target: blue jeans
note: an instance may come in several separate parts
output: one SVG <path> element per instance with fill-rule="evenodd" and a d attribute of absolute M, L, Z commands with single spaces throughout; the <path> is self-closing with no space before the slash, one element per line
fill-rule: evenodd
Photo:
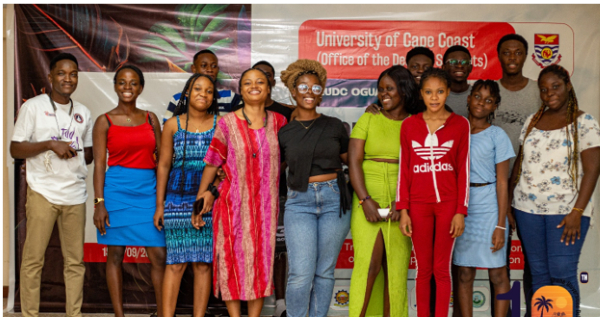
<path fill-rule="evenodd" d="M 539 215 L 528 213 L 515 209 L 515 217 L 531 272 L 532 278 L 532 291 L 533 295 L 540 288 L 547 285 L 556 285 L 564 287 L 572 295 L 574 307 L 573 316 L 579 316 L 580 297 L 577 273 L 579 259 L 582 248 L 590 223 L 590 217 L 581 217 L 581 239 L 575 240 L 575 244 L 566 246 L 564 242 L 560 242 L 564 227 L 556 228 L 566 215 Z"/>
<path fill-rule="evenodd" d="M 331 181 L 310 183 L 306 192 L 300 192 L 289 189 L 285 209 L 284 223 L 289 265 L 289 274 L 286 295 L 286 308 L 288 316 L 299 317 L 305 317 L 307 313 L 311 317 L 327 317 L 335 281 L 334 270 L 341 248 L 350 228 L 350 210 L 340 216 L 340 194 L 336 179 Z"/>

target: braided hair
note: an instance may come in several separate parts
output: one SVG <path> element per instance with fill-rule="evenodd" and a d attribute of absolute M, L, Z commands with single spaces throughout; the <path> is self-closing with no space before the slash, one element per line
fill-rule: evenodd
<path fill-rule="evenodd" d="M 567 171 L 575 187 L 576 191 L 580 191 L 577 183 L 579 154 L 578 147 L 578 131 L 577 116 L 579 112 L 578 103 L 574 88 L 570 88 L 567 109 L 566 123 L 565 130 L 566 128 L 567 150 L 568 150 L 567 161 L 568 168 Z M 522 173 L 523 153 L 523 144 L 529 134 L 542 117 L 546 107 L 542 102 L 541 107 L 533 116 L 528 126 L 520 148 L 521 154 L 519 165 L 519 170 L 514 184 L 517 184 Z M 566 86 L 571 82 L 568 71 L 561 66 L 556 64 L 544 68 L 540 73 L 538 79 L 538 86 L 542 77 L 547 74 L 551 73 L 562 79 Z M 572 122 L 574 128 L 568 129 Z"/>
<path fill-rule="evenodd" d="M 501 99 L 500 93 L 499 86 L 497 82 L 492 80 L 486 80 L 478 79 L 472 86 L 470 94 L 472 96 L 474 92 L 478 92 L 481 88 L 485 88 L 489 90 L 490 96 L 494 98 L 498 109 L 500 105 Z M 495 111 L 489 114 L 487 119 L 488 123 L 492 124 L 495 117 Z M 470 113 L 469 105 L 467 107 Z"/>
<path fill-rule="evenodd" d="M 178 116 L 182 114 L 186 114 L 186 120 L 184 134 L 184 140 L 183 157 L 181 169 L 180 192 L 182 197 L 184 195 L 185 167 L 186 154 L 188 129 L 189 119 L 189 97 L 187 96 L 190 90 L 194 85 L 197 79 L 201 77 L 207 78 L 213 85 L 213 99 L 210 106 L 207 111 L 208 114 L 216 114 L 218 110 L 218 105 L 217 100 L 219 95 L 216 89 L 215 83 L 209 76 L 202 74 L 196 73 L 191 76 L 186 83 L 182 92 L 181 91 L 181 96 L 175 109 L 172 116 Z"/>

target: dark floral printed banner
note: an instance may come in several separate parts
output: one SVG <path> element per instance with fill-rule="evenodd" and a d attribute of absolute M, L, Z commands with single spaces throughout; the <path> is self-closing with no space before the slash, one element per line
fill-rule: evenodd
<path fill-rule="evenodd" d="M 190 72 L 193 56 L 202 49 L 210 49 L 218 55 L 220 68 L 218 76 L 220 85 L 232 87 L 243 70 L 250 68 L 250 28 L 251 6 L 246 4 L 168 4 L 152 5 L 34 4 L 26 5 L 15 5 L 15 114 L 26 99 L 50 91 L 48 79 L 50 61 L 55 56 L 64 52 L 76 55 L 81 72 L 113 72 L 125 63 L 137 65 L 145 72 Z M 46 252 L 42 278 L 40 311 L 60 312 L 64 310 L 65 294 L 63 275 L 63 261 L 56 227 Z M 123 301 L 126 312 L 150 313 L 154 311 L 156 302 L 150 276 L 150 264 L 140 263 L 124 263 L 123 268 Z M 105 274 L 106 266 L 104 262 L 86 263 L 83 312 L 112 312 Z M 16 159 L 16 217 L 16 277 L 15 310 L 20 311 L 19 271 L 26 230 L 25 195 L 26 191 L 25 168 L 24 161 Z M 183 278 L 178 301 L 178 313 L 190 314 L 193 298 L 193 276 L 189 267 Z M 208 313 L 215 315 L 224 312 L 224 304 L 211 296 Z"/>
<path fill-rule="evenodd" d="M 49 62 L 55 55 L 64 52 L 76 55 L 81 72 L 112 72 L 125 63 L 135 64 L 145 72 L 190 72 L 193 56 L 202 49 L 210 49 L 219 56 L 220 72 L 218 76 L 221 84 L 234 87 L 233 80 L 238 78 L 241 72 L 250 67 L 250 30 L 251 4 L 181 4 L 139 5 L 34 4 L 15 6 L 16 22 L 16 71 L 17 109 L 23 101 L 49 89 L 47 78 Z"/>

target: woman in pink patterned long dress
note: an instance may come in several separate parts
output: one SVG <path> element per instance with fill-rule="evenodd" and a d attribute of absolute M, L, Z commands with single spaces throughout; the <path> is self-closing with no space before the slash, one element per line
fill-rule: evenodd
<path fill-rule="evenodd" d="M 204 160 L 207 164 L 201 181 L 198 198 L 204 198 L 205 202 L 202 213 L 207 213 L 213 206 L 213 235 L 214 239 L 213 278 L 214 295 L 218 297 L 219 293 L 226 303 L 230 316 L 240 316 L 240 300 L 248 300 L 248 316 L 260 316 L 264 298 L 273 294 L 273 264 L 278 212 L 278 187 L 280 168 L 279 145 L 277 135 L 279 131 L 287 122 L 284 116 L 270 111 L 266 111 L 264 105 L 270 89 L 266 74 L 260 70 L 253 69 L 243 72 L 240 82 L 240 92 L 244 101 L 244 107 L 234 112 L 227 114 L 218 122 L 213 139 Z M 214 178 L 219 165 L 223 168 L 226 177 L 219 186 L 219 195 L 213 205 L 214 196 L 208 189 L 209 184 Z M 193 223 L 199 226 L 202 221 L 200 217 L 193 218 Z"/>

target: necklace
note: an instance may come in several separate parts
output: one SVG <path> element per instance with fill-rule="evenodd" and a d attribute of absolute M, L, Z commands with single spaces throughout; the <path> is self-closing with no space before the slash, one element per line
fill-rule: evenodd
<path fill-rule="evenodd" d="M 308 130 L 316 121 L 316 120 L 318 117 L 314 119 L 313 119 L 311 123 L 307 126 L 305 126 L 302 122 L 297 119 L 296 120 L 304 129 Z"/>
<path fill-rule="evenodd" d="M 129 117 L 126 119 L 128 123 L 131 123 L 131 119 Z"/>
<path fill-rule="evenodd" d="M 256 158 L 257 154 L 260 154 L 262 151 L 262 143 L 267 133 L 265 129 L 265 133 L 264 136 L 260 139 L 259 140 L 259 148 L 255 151 L 253 146 L 249 139 L 247 140 L 248 144 L 251 148 L 253 153 L 252 154 L 252 158 Z M 249 135 L 251 122 L 245 113 L 244 108 L 243 106 L 242 109 L 242 113 L 247 123 L 247 136 Z M 263 128 L 267 127 L 268 117 L 268 113 L 265 109 L 265 120 Z"/>
<path fill-rule="evenodd" d="M 411 115 L 409 114 L 405 115 L 407 116 L 397 118 L 393 118 L 387 111 L 383 110 L 382 111 L 383 115 L 387 118 L 391 120 L 397 121 L 401 121 L 405 119 Z"/>
<path fill-rule="evenodd" d="M 59 141 L 62 140 L 62 136 L 57 117 L 57 108 L 50 94 L 48 94 L 50 101 L 54 111 L 54 115 L 57 128 L 58 136 L 57 138 Z M 71 119 L 68 127 L 66 131 L 68 135 L 69 133 L 73 119 L 74 116 L 71 116 L 73 111 L 73 103 L 71 99 L 69 97 L 70 104 L 69 117 L 70 115 Z"/>

